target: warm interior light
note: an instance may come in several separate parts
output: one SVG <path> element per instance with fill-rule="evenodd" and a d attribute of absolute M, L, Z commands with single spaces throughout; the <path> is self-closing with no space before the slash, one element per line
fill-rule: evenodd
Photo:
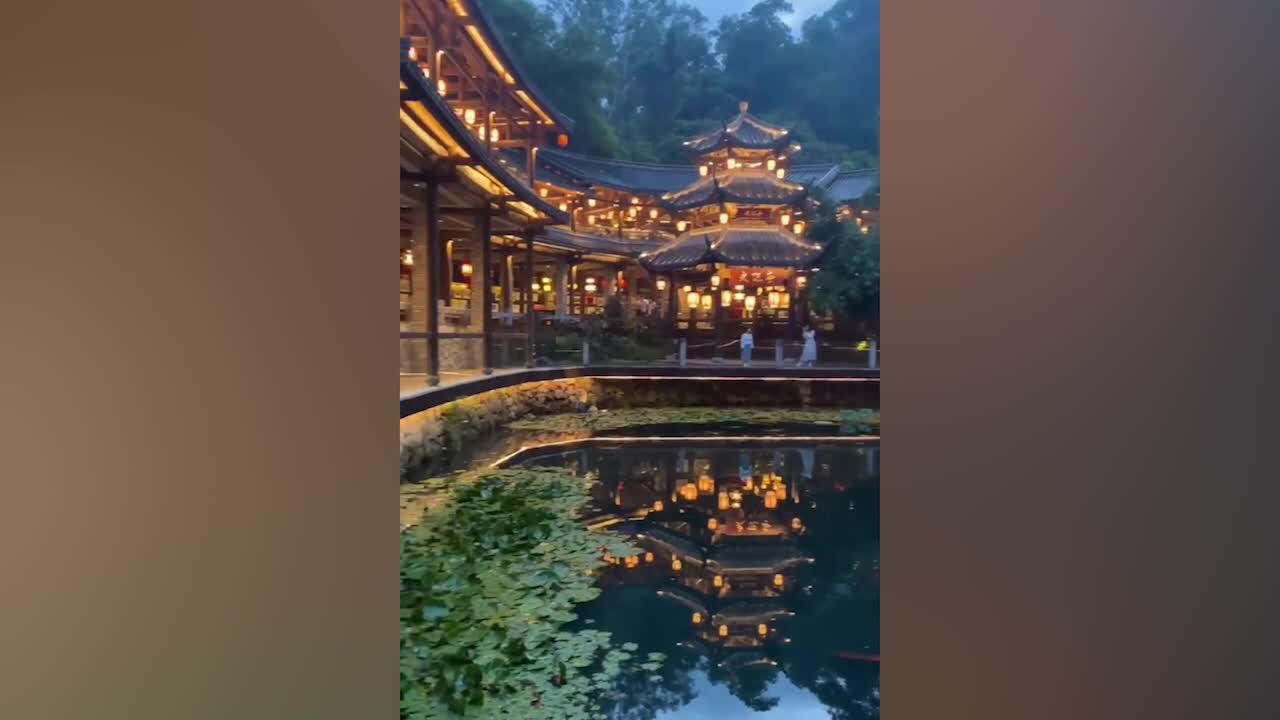
<path fill-rule="evenodd" d="M 628 216 L 631 218 L 635 218 L 636 216 L 637 211 L 635 207 L 631 207 L 628 211 Z"/>
<path fill-rule="evenodd" d="M 631 203 L 634 205 L 639 205 L 640 201 L 639 197 L 635 196 L 634 195 L 631 199 Z"/>
<path fill-rule="evenodd" d="M 498 128 L 495 127 L 490 129 L 490 142 L 499 142 L 500 138 L 500 133 Z"/>
<path fill-rule="evenodd" d="M 785 581 L 783 575 L 779 574 L 775 574 L 773 578 L 773 584 L 777 587 L 782 587 Z"/>
<path fill-rule="evenodd" d="M 715 575 L 713 578 L 713 583 L 714 587 L 721 588 L 724 584 L 724 580 L 723 576 L 719 575 Z"/>
<path fill-rule="evenodd" d="M 718 508 L 721 510 L 725 510 L 729 509 L 730 505 L 730 501 L 729 497 L 727 493 L 722 491 L 718 495 Z"/>
<path fill-rule="evenodd" d="M 807 278 L 804 276 L 798 276 L 796 279 L 796 283 L 798 287 L 804 287 L 807 283 Z"/>
<path fill-rule="evenodd" d="M 629 556 L 625 558 L 625 565 L 627 569 L 632 569 L 638 566 L 639 562 L 638 558 L 635 556 Z"/>
<path fill-rule="evenodd" d="M 756 304 L 756 296 L 750 295 L 745 297 L 744 301 L 745 307 L 748 311 L 754 311 Z M 771 508 L 776 507 L 776 495 L 775 497 L 771 491 L 766 496 L 766 507 Z M 770 495 L 774 497 L 772 504 L 770 504 L 769 499 Z"/>
<path fill-rule="evenodd" d="M 703 177 L 707 176 L 709 171 L 707 165 L 699 165 L 699 175 Z"/>
<path fill-rule="evenodd" d="M 786 213 L 782 213 L 780 220 L 780 224 L 785 227 L 790 224 L 791 216 Z"/>
<path fill-rule="evenodd" d="M 733 294 L 729 290 L 725 290 L 721 292 L 721 303 L 723 306 L 727 306 L 731 304 L 733 298 Z"/>
<path fill-rule="evenodd" d="M 567 203 L 561 202 L 558 206 L 559 210 L 565 213 L 568 209 Z"/>
<path fill-rule="evenodd" d="M 650 552 L 646 552 L 644 556 L 645 563 L 653 563 L 655 559 L 654 553 Z"/>
<path fill-rule="evenodd" d="M 592 197 L 593 198 L 588 198 L 587 201 L 588 206 L 592 208 L 596 207 L 597 201 L 596 199 Z"/>
<path fill-rule="evenodd" d="M 729 214 L 726 212 L 721 212 L 719 215 L 719 222 L 722 224 L 727 224 L 729 220 Z"/>
<path fill-rule="evenodd" d="M 539 188 L 539 195 L 544 198 L 547 197 L 548 193 L 548 189 L 545 187 L 541 187 L 543 188 Z"/>
<path fill-rule="evenodd" d="M 703 618 L 700 612 L 692 612 L 692 620 L 693 624 L 698 625 L 702 623 Z"/>
<path fill-rule="evenodd" d="M 741 292 L 742 291 L 738 291 L 733 293 L 733 299 L 737 301 L 743 301 L 745 297 L 745 293 Z"/>
<path fill-rule="evenodd" d="M 776 168 L 776 178 L 783 179 L 785 175 L 785 168 Z"/>
<path fill-rule="evenodd" d="M 649 217 L 652 219 L 656 219 L 658 216 L 658 210 L 655 208 L 651 208 L 649 212 Z"/>
<path fill-rule="evenodd" d="M 596 220 L 595 216 L 590 216 L 590 215 L 586 217 L 588 224 L 593 225 L 594 225 Z"/>
<path fill-rule="evenodd" d="M 466 108 L 463 112 L 463 118 L 466 124 L 471 125 L 475 123 L 476 118 L 476 114 L 474 108 Z"/>
<path fill-rule="evenodd" d="M 473 267 L 470 263 L 464 262 L 461 266 L 461 272 L 464 277 L 471 276 L 473 273 Z"/>
<path fill-rule="evenodd" d="M 731 157 L 727 159 L 727 163 L 726 164 L 728 169 L 735 169 L 737 165 L 736 159 Z"/>
<path fill-rule="evenodd" d="M 800 518 L 797 517 L 792 519 L 791 524 L 792 530 L 799 531 L 802 527 L 802 522 Z"/>
<path fill-rule="evenodd" d="M 692 286 L 690 285 L 685 285 L 682 289 L 683 292 L 688 293 L 692 292 Z"/>
<path fill-rule="evenodd" d="M 682 569 L 682 561 L 677 557 L 672 559 L 672 570 L 678 572 Z"/>
<path fill-rule="evenodd" d="M 804 230 L 805 226 L 804 221 L 800 221 L 795 223 L 793 229 L 796 234 L 802 234 Z"/>
<path fill-rule="evenodd" d="M 718 528 L 718 521 L 715 517 L 708 519 L 707 525 L 708 529 L 714 531 Z"/>
<path fill-rule="evenodd" d="M 728 629 L 727 625 L 719 625 L 718 633 L 720 637 L 728 637 Z"/>
<path fill-rule="evenodd" d="M 667 282 L 665 278 L 658 278 L 655 282 L 655 286 L 658 291 L 662 291 L 666 290 L 667 286 Z"/>
<path fill-rule="evenodd" d="M 714 288 L 718 288 L 721 283 L 721 276 L 717 275 L 713 275 L 710 280 L 711 286 Z"/>
<path fill-rule="evenodd" d="M 687 296 L 687 303 L 690 308 L 696 308 L 699 304 L 700 297 L 698 293 L 694 292 L 690 292 Z"/>
<path fill-rule="evenodd" d="M 714 296 L 710 294 L 706 294 L 701 296 L 701 308 L 704 310 L 709 310 L 712 308 L 712 304 Z"/>
<path fill-rule="evenodd" d="M 411 249 L 404 251 L 402 258 L 402 263 L 408 266 L 412 266 L 414 261 L 413 254 Z"/>
<path fill-rule="evenodd" d="M 772 158 L 769 158 L 766 163 L 767 170 L 771 171 L 775 170 L 776 166 L 776 160 Z"/>
<path fill-rule="evenodd" d="M 869 234 L 869 226 L 863 226 L 860 231 L 864 234 Z"/>
<path fill-rule="evenodd" d="M 437 87 L 438 93 L 442 96 L 447 95 L 447 84 L 443 78 L 440 78 L 437 83 Z"/>
<path fill-rule="evenodd" d="M 759 624 L 757 628 L 758 634 L 763 637 L 768 635 L 768 629 L 767 625 L 763 624 Z"/>
<path fill-rule="evenodd" d="M 664 508 L 664 504 L 662 500 L 658 500 L 653 503 L 653 512 L 662 512 Z"/>
<path fill-rule="evenodd" d="M 687 226 L 686 221 L 681 220 L 676 223 L 676 228 L 678 232 L 684 232 Z"/>

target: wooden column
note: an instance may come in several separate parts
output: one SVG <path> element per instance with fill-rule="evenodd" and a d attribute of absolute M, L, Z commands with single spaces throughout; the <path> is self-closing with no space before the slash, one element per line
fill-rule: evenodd
<path fill-rule="evenodd" d="M 491 374 L 493 370 L 493 302 L 491 221 L 491 213 L 486 211 L 477 218 L 477 239 L 480 245 L 481 259 L 479 272 L 481 276 L 482 350 L 482 365 L 484 374 Z"/>
<path fill-rule="evenodd" d="M 797 283 L 797 275 L 793 273 L 787 283 L 787 289 L 789 297 L 786 334 L 786 341 L 789 343 L 794 342 L 798 337 L 798 311 L 797 304 L 798 300 Z"/>
<path fill-rule="evenodd" d="M 668 320 L 672 336 L 675 337 L 678 333 L 678 304 L 676 280 L 675 274 L 672 273 L 667 276 L 668 284 Z"/>
<path fill-rule="evenodd" d="M 722 355 L 721 345 L 722 341 L 723 319 L 723 313 L 720 294 L 714 287 L 710 291 L 712 295 L 713 303 L 713 321 L 714 331 L 713 362 L 717 363 L 721 361 Z"/>
<path fill-rule="evenodd" d="M 534 243 L 536 231 L 529 230 L 524 233 L 526 244 L 526 259 L 527 273 L 526 284 L 522 291 L 522 295 L 526 298 L 525 306 L 526 324 L 526 367 L 533 368 L 535 356 L 536 317 L 532 286 L 536 281 Z"/>
<path fill-rule="evenodd" d="M 513 253 L 509 250 L 504 250 L 501 256 L 500 278 L 501 282 L 501 302 L 502 312 L 509 314 L 513 312 L 514 261 Z"/>
<path fill-rule="evenodd" d="M 434 181 L 427 181 L 422 198 L 423 216 L 426 223 L 426 236 L 427 254 L 423 260 L 427 265 L 426 331 L 427 337 L 427 380 L 429 386 L 438 386 L 440 378 L 439 341 L 439 301 L 443 292 L 447 291 L 444 280 L 443 266 L 445 262 L 443 245 L 441 241 L 438 184 Z"/>

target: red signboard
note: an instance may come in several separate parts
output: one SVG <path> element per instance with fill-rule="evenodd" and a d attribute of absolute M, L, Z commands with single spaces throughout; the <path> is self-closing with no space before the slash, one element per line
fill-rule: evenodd
<path fill-rule="evenodd" d="M 761 220 L 768 221 L 771 216 L 771 211 L 766 208 L 740 208 L 736 214 L 737 218 L 749 220 Z"/>

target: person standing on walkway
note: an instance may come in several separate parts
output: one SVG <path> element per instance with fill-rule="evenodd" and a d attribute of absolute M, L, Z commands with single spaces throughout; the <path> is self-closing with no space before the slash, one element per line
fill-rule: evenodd
<path fill-rule="evenodd" d="M 800 366 L 813 367 L 816 361 L 816 333 L 811 326 L 806 325 L 803 332 L 804 342 L 799 364 Z"/>
<path fill-rule="evenodd" d="M 744 366 L 749 367 L 751 363 L 751 356 L 754 345 L 753 333 L 749 325 L 740 337 L 741 357 Z"/>

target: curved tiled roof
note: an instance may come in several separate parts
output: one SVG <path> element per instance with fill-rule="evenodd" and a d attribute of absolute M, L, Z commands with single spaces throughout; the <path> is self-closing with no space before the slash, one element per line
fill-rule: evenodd
<path fill-rule="evenodd" d="M 512 76 L 518 85 L 523 86 L 534 101 L 561 127 L 568 133 L 573 133 L 575 125 L 573 120 L 559 111 L 548 101 L 546 97 L 532 82 L 528 76 L 521 72 L 511 53 L 485 10 L 473 0 L 459 0 L 466 8 L 467 14 L 474 20 L 478 30 L 485 35 L 504 61 L 505 68 Z"/>
<path fill-rule="evenodd" d="M 655 231 L 639 233 L 630 232 L 624 233 L 624 238 L 619 238 L 614 235 L 580 230 L 576 231 L 562 225 L 548 226 L 538 241 L 550 245 L 577 252 L 607 254 L 634 258 L 645 252 L 654 250 L 674 238 L 669 234 Z"/>
<path fill-rule="evenodd" d="M 764 205 L 788 205 L 798 201 L 805 195 L 805 186 L 779 179 L 773 175 L 757 171 L 731 171 L 728 175 L 722 178 L 711 176 L 701 178 L 692 185 L 662 197 L 663 205 L 674 211 L 684 210 L 722 202 Z"/>
<path fill-rule="evenodd" d="M 720 263 L 733 266 L 795 268 L 811 267 L 822 253 L 821 246 L 803 239 L 787 230 L 768 226 L 717 225 L 691 230 L 654 251 L 642 254 L 639 259 L 641 264 L 650 270 L 662 272 L 691 268 L 704 263 Z"/>
<path fill-rule="evenodd" d="M 701 180 L 696 167 L 687 165 L 668 165 L 604 159 L 552 148 L 539 148 L 538 154 L 537 180 L 585 191 L 590 186 L 600 186 L 623 192 L 658 195 L 677 191 Z M 838 166 L 831 163 L 792 165 L 787 178 L 792 183 L 822 187 L 836 177 Z"/>
<path fill-rule="evenodd" d="M 552 148 L 542 148 L 538 150 L 539 180 L 555 181 L 553 177 L 544 177 L 543 172 L 565 175 L 587 185 L 604 186 L 618 191 L 657 195 L 683 187 L 697 179 L 697 169 L 689 166 L 663 165 L 597 158 Z"/>
<path fill-rule="evenodd" d="M 859 170 L 839 174 L 826 189 L 829 196 L 838 204 L 844 204 L 859 200 L 878 183 L 878 170 Z"/>
<path fill-rule="evenodd" d="M 742 111 L 735 117 L 721 128 L 687 140 L 683 144 L 690 151 L 698 154 L 711 152 L 723 148 L 764 149 L 776 149 L 784 146 L 790 142 L 790 130 L 766 123 L 747 112 L 744 105 Z"/>

